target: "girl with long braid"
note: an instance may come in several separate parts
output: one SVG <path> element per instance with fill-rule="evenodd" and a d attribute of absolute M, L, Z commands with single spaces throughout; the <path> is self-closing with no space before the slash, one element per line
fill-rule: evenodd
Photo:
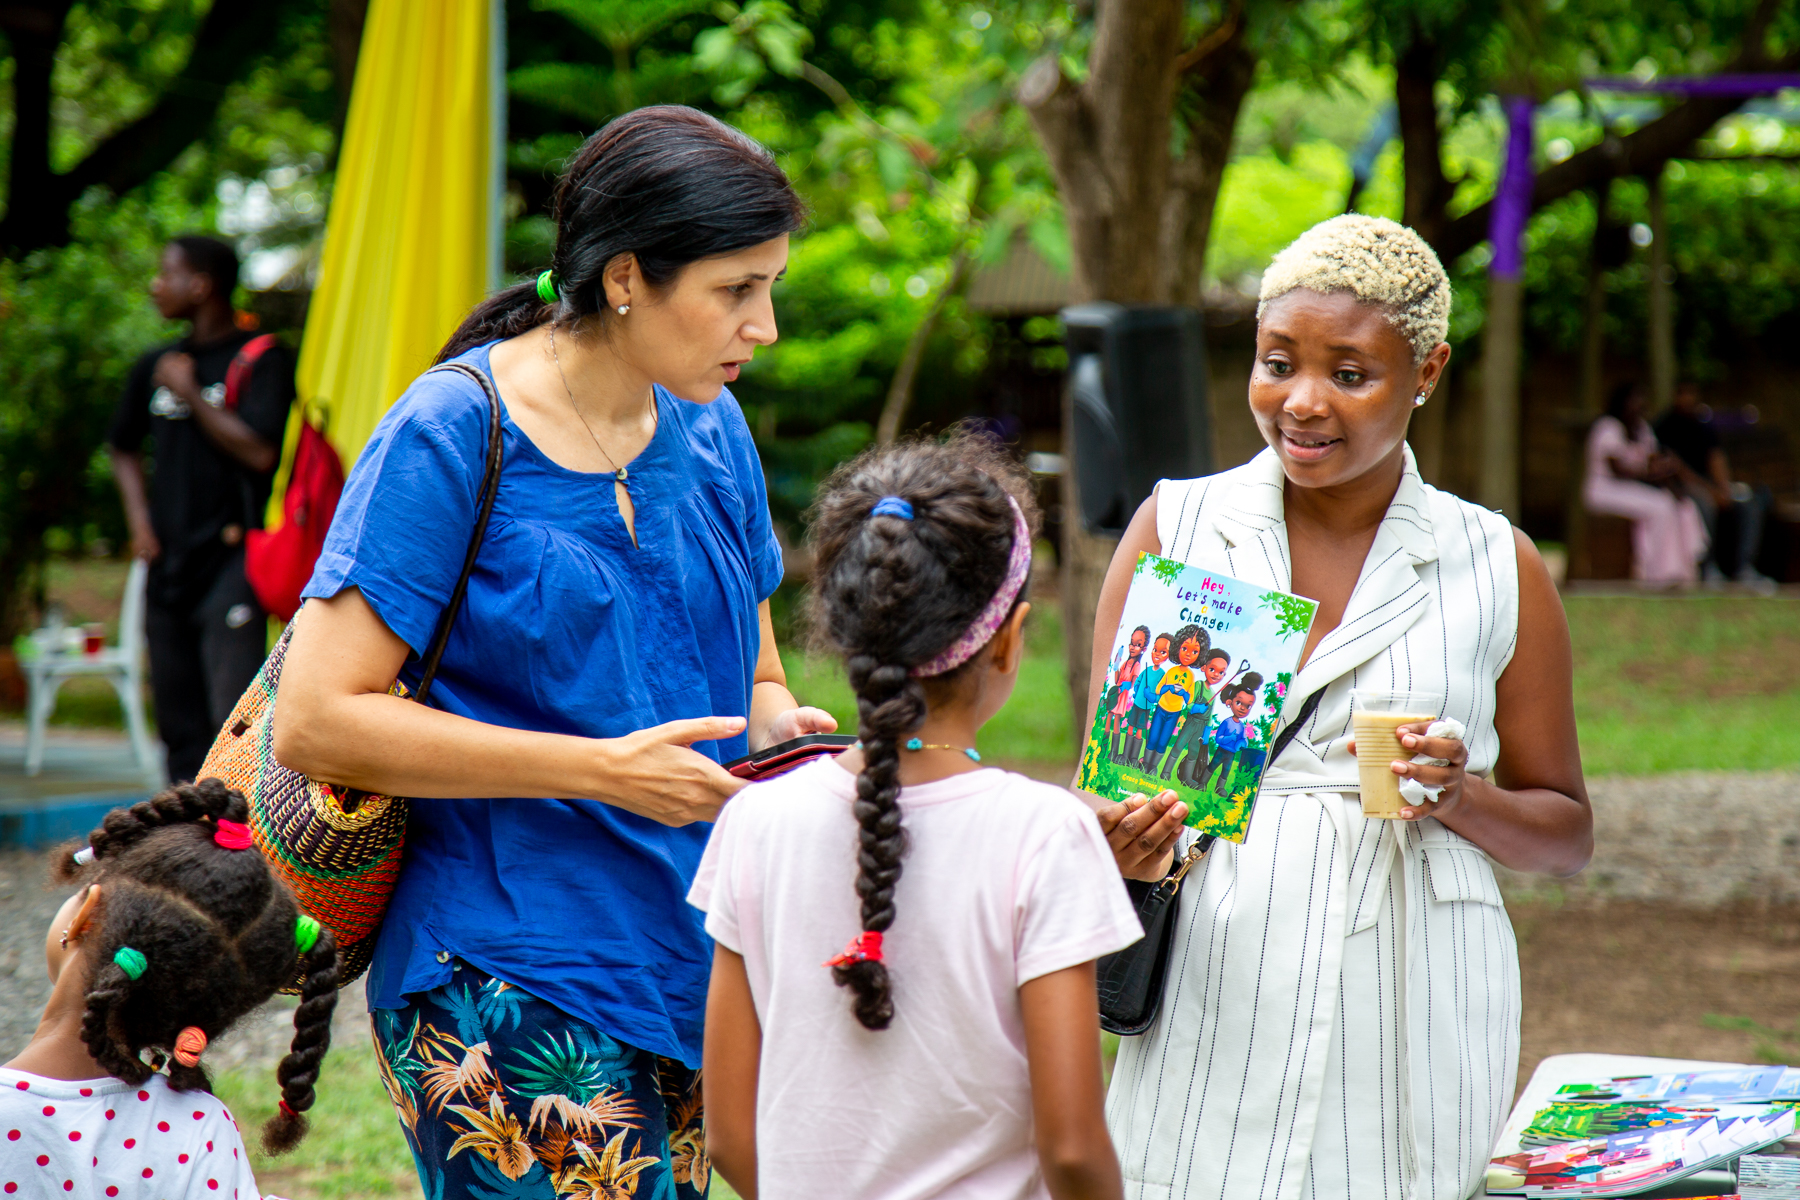
<path fill-rule="evenodd" d="M 853 1196 L 1118 1198 L 1122 1184 L 1102 1115 L 1094 960 L 1137 940 L 1142 932 L 1092 814 L 1066 791 L 981 765 L 975 733 L 1011 696 L 1022 654 L 1033 506 L 1024 474 L 988 443 L 963 435 L 945 444 L 919 443 L 867 453 L 832 476 L 813 514 L 815 626 L 843 659 L 858 701 L 859 747 L 743 791 L 721 813 L 690 894 L 716 944 L 707 1013 L 703 1078 L 712 1163 L 742 1196 L 801 1200 Z"/>
<path fill-rule="evenodd" d="M 84 885 L 61 906 L 45 941 L 52 993 L 32 1042 L 0 1072 L 0 1193 L 28 1195 L 203 1197 L 259 1195 L 235 1120 L 214 1096 L 202 1060 L 206 1046 L 286 984 L 301 988 L 291 1049 L 276 1069 L 282 1098 L 262 1133 L 265 1150 L 280 1154 L 303 1138 L 321 1062 L 327 1050 L 339 976 L 339 955 L 330 931 L 300 910 L 251 843 L 245 797 L 213 778 L 110 812 L 84 848 L 59 858 L 58 877 Z"/>

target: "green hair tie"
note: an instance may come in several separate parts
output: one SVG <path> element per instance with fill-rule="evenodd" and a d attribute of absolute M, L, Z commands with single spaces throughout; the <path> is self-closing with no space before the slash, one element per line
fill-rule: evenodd
<path fill-rule="evenodd" d="M 546 304 L 555 304 L 559 299 L 557 282 L 553 270 L 547 269 L 538 276 L 536 288 L 537 294 L 541 301 Z"/>
<path fill-rule="evenodd" d="M 300 953 L 304 955 L 311 952 L 319 939 L 322 929 L 320 923 L 308 914 L 302 913 L 297 919 L 295 931 L 295 941 Z"/>
<path fill-rule="evenodd" d="M 142 952 L 127 946 L 118 948 L 112 960 L 134 982 L 142 976 L 148 965 L 146 956 Z"/>

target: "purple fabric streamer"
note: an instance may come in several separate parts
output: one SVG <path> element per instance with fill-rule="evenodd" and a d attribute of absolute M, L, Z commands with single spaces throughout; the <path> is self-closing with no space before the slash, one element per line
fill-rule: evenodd
<path fill-rule="evenodd" d="M 1698 96 L 1749 96 L 1767 94 L 1787 88 L 1800 88 L 1800 74 L 1747 74 L 1741 73 L 1707 76 L 1667 77 L 1642 81 L 1632 77 L 1604 77 L 1587 80 L 1587 85 L 1595 91 L 1672 93 Z"/>
<path fill-rule="evenodd" d="M 1489 236 L 1492 248 L 1489 274 L 1516 278 L 1521 274 L 1523 259 L 1523 233 L 1530 214 L 1534 179 L 1531 164 L 1534 102 L 1527 95 L 1508 95 L 1503 98 L 1503 107 L 1508 119 L 1507 152 L 1502 174 L 1491 208 Z"/>

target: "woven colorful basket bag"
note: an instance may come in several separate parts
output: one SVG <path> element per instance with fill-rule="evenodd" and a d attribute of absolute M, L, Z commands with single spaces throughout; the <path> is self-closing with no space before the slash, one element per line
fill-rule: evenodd
<path fill-rule="evenodd" d="M 204 761 L 197 778 L 216 777 L 247 796 L 255 843 L 306 911 L 332 930 L 342 954 L 340 986 L 353 982 L 368 968 L 381 922 L 399 876 L 409 805 L 406 799 L 340 787 L 307 777 L 278 763 L 273 752 L 273 715 L 286 652 L 305 607 L 286 628 L 255 679 L 237 703 Z M 472 376 L 486 394 L 490 417 L 485 471 L 476 521 L 460 575 L 424 656 L 417 702 L 425 703 L 466 590 L 497 496 L 503 447 L 500 400 L 486 374 L 459 362 L 436 367 Z M 297 995 L 302 981 L 297 975 L 282 991 Z M 408 690 L 397 680 L 389 692 L 407 698 Z"/>

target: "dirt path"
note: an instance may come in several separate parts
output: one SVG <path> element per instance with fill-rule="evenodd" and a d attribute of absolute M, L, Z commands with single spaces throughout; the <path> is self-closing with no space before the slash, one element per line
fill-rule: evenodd
<path fill-rule="evenodd" d="M 1578 1051 L 1649 1055 L 1742 1062 L 1767 1061 L 1800 1062 L 1800 905 L 1691 910 L 1656 903 L 1616 901 L 1586 906 L 1508 903 L 1520 944 L 1524 1000 L 1520 1078 L 1521 1084 L 1544 1056 Z"/>

